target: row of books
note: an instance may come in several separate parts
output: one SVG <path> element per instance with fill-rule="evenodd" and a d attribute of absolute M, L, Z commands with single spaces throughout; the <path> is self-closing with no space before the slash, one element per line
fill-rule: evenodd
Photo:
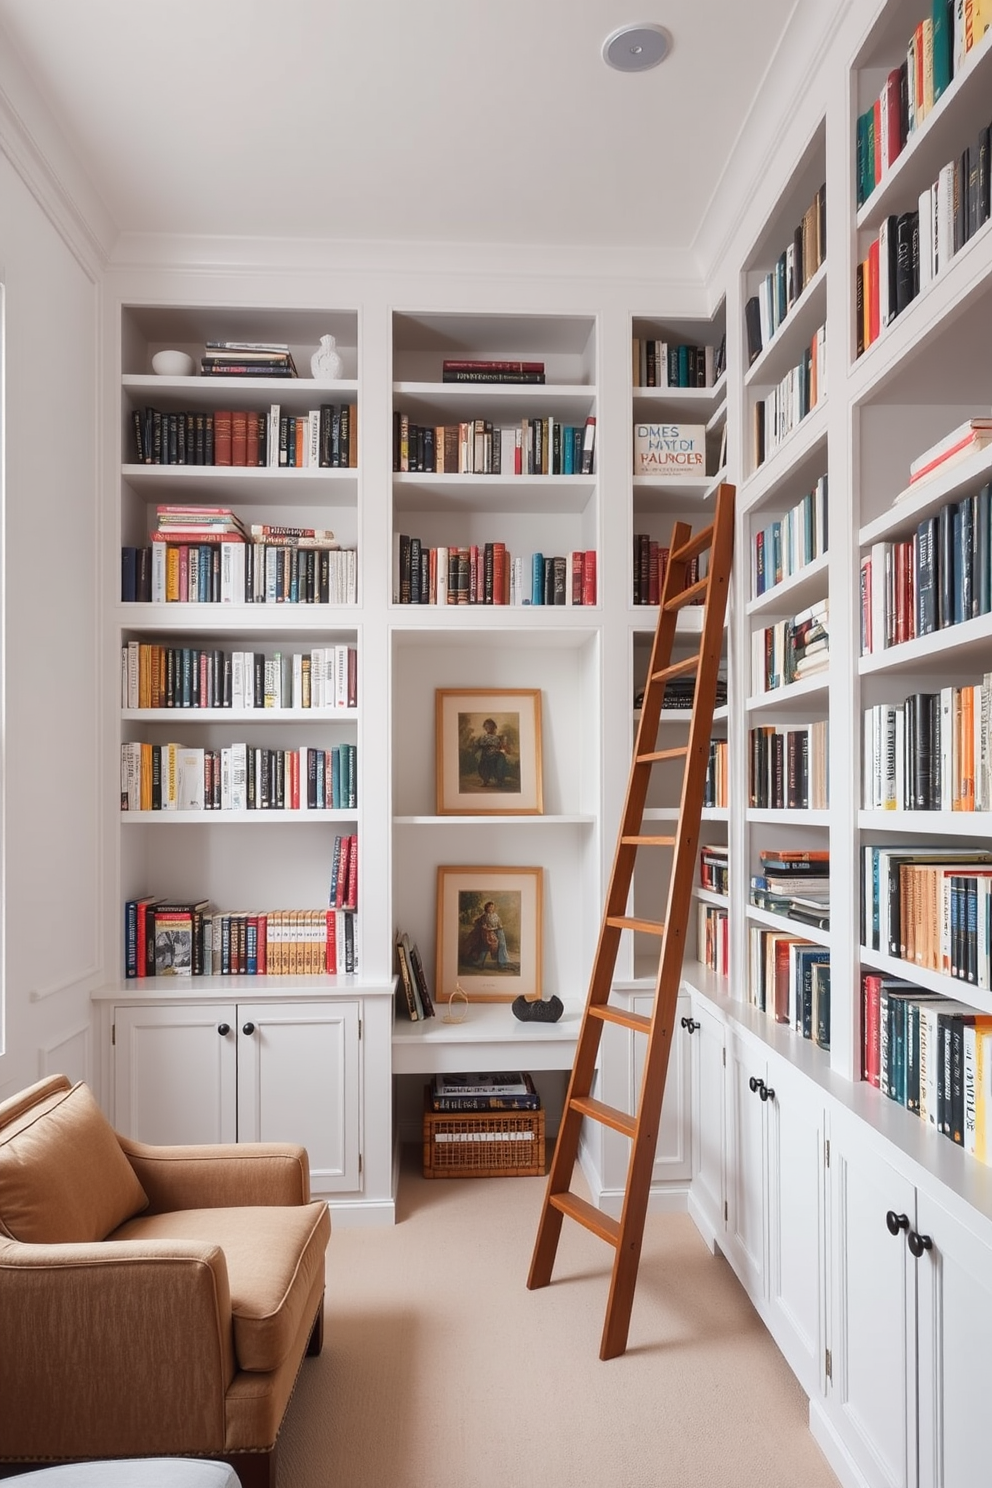
<path fill-rule="evenodd" d="M 411 1021 L 420 1021 L 435 1016 L 435 1009 L 419 949 L 406 932 L 399 932 L 396 937 L 395 947 L 399 989 L 402 995 L 402 1003 Z"/>
<path fill-rule="evenodd" d="M 794 616 L 754 630 L 751 637 L 752 668 L 752 690 L 755 695 L 766 693 L 826 670 L 829 665 L 829 600 L 825 597 L 802 610 Z"/>
<path fill-rule="evenodd" d="M 261 541 L 219 540 L 215 537 L 197 542 L 152 541 L 150 548 L 122 547 L 122 601 L 139 603 L 308 604 L 352 605 L 357 603 L 358 574 L 357 551 L 334 543 L 320 546 Z"/>
<path fill-rule="evenodd" d="M 121 648 L 121 706 L 125 709 L 306 709 L 330 713 L 356 708 L 358 683 L 357 648 L 343 642 L 296 653 L 277 651 L 271 653 L 174 646 L 132 640 Z"/>
<path fill-rule="evenodd" d="M 442 381 L 448 383 L 543 384 L 546 378 L 545 364 L 543 360 L 500 359 L 469 359 L 447 358 L 442 360 Z"/>
<path fill-rule="evenodd" d="M 127 980 L 154 976 L 257 975 L 315 975 L 357 971 L 355 912 L 339 908 L 280 910 L 216 911 L 207 900 L 169 900 L 161 896 L 146 895 L 126 901 L 124 908 L 124 967 Z"/>
<path fill-rule="evenodd" d="M 780 518 L 775 518 L 764 527 L 753 532 L 752 547 L 751 593 L 755 599 L 793 576 L 827 552 L 827 474 L 818 479 L 816 486 Z"/>
<path fill-rule="evenodd" d="M 200 371 L 202 376 L 285 377 L 297 377 L 294 357 L 287 344 L 244 341 L 212 341 L 205 342 L 205 350 L 200 362 Z"/>
<path fill-rule="evenodd" d="M 825 1050 L 830 1049 L 830 950 L 796 936 L 752 925 L 749 929 L 749 1000 L 752 1005 L 793 1029 Z"/>
<path fill-rule="evenodd" d="M 358 834 L 340 834 L 335 835 L 332 853 L 328 906 L 335 909 L 357 910 L 358 888 Z"/>
<path fill-rule="evenodd" d="M 703 807 L 708 808 L 726 808 L 729 804 L 729 749 L 727 740 L 716 739 L 710 741 L 706 774 L 704 782 Z"/>
<path fill-rule="evenodd" d="M 984 126 L 975 142 L 941 168 L 935 181 L 920 193 L 916 209 L 887 216 L 881 224 L 879 234 L 869 245 L 867 256 L 856 266 L 856 351 L 859 356 L 923 289 L 948 268 L 954 257 L 990 218 L 990 165 L 989 126 Z"/>
<path fill-rule="evenodd" d="M 928 1127 L 948 1138 L 985 1164 L 992 1162 L 992 1018 L 977 1013 L 968 1006 L 924 990 L 905 980 L 870 973 L 862 975 L 862 1062 L 864 1079 L 891 1099 L 918 1115 Z"/>
<path fill-rule="evenodd" d="M 701 902 L 697 906 L 697 959 L 706 967 L 722 976 L 729 976 L 729 917 L 726 910 Z"/>
<path fill-rule="evenodd" d="M 725 895 L 729 893 L 728 848 L 725 844 L 707 844 L 700 847 L 700 864 L 699 877 L 700 887 Z"/>
<path fill-rule="evenodd" d="M 646 533 L 635 533 L 633 539 L 632 584 L 632 599 L 634 604 L 655 605 L 659 603 L 667 569 L 670 547 L 661 543 Z M 687 568 L 685 587 L 689 587 L 705 575 L 709 555 L 705 554 L 691 560 Z M 699 605 L 704 601 L 701 596 L 691 602 Z"/>
<path fill-rule="evenodd" d="M 700 424 L 665 423 L 637 421 L 633 426 L 633 474 L 643 476 L 706 476 L 706 425 Z"/>
<path fill-rule="evenodd" d="M 862 933 L 865 946 L 984 989 L 992 987 L 992 955 L 990 895 L 992 891 L 992 852 L 980 848 L 900 845 L 891 847 L 867 843 L 862 849 Z"/>
<path fill-rule="evenodd" d="M 979 492 L 943 506 L 936 514 L 921 519 L 911 537 L 874 543 L 860 561 L 860 634 L 862 654 L 870 654 L 992 612 L 992 486 L 986 485 Z"/>
<path fill-rule="evenodd" d="M 293 749 L 272 749 L 239 742 L 217 748 L 132 741 L 121 744 L 121 811 L 133 812 L 356 809 L 357 805 L 357 753 L 355 745 L 341 744 L 326 750 L 305 746 Z"/>
<path fill-rule="evenodd" d="M 900 703 L 873 705 L 863 711 L 863 803 L 866 810 L 901 811 L 992 811 L 992 751 L 989 740 L 989 727 L 992 714 L 992 673 L 987 673 L 980 684 L 942 687 L 938 692 L 911 694 Z"/>
<path fill-rule="evenodd" d="M 830 907 L 829 850 L 766 849 L 759 853 L 759 872 L 751 876 L 749 890 L 750 902 L 756 907 L 823 929 L 829 928 Z"/>
<path fill-rule="evenodd" d="M 394 540 L 393 603 L 421 605 L 552 605 L 565 606 L 597 604 L 597 555 L 595 550 L 574 550 L 566 555 L 547 556 L 537 551 L 528 557 L 512 554 L 503 542 L 490 542 L 462 547 L 427 547 L 419 537 L 399 533 Z"/>
<path fill-rule="evenodd" d="M 781 251 L 772 270 L 763 276 L 756 292 L 745 303 L 745 330 L 749 367 L 775 335 L 809 282 L 816 274 L 826 257 L 826 188 L 824 183 L 819 189 L 794 231 L 792 238 Z"/>
<path fill-rule="evenodd" d="M 402 410 L 394 414 L 393 467 L 394 473 L 471 474 L 514 476 L 591 474 L 594 470 L 596 419 L 591 415 L 580 425 L 565 424 L 553 418 L 524 418 L 518 424 L 501 426 L 483 418 L 453 424 L 432 426 L 414 423 Z"/>
<path fill-rule="evenodd" d="M 283 414 L 280 404 L 271 404 L 268 411 L 233 409 L 167 411 L 151 406 L 131 410 L 135 461 L 140 464 L 177 466 L 301 468 L 353 468 L 357 466 L 357 404 L 326 404 L 302 414 Z"/>
<path fill-rule="evenodd" d="M 701 346 L 667 341 L 659 338 L 632 337 L 632 386 L 636 388 L 712 388 L 726 369 L 726 339 L 724 334 L 719 344 Z"/>
<path fill-rule="evenodd" d="M 433 1076 L 428 1088 L 430 1109 L 440 1112 L 456 1112 L 540 1109 L 540 1097 L 531 1075 L 524 1071 L 498 1071 L 494 1072 L 452 1073 L 440 1073 Z"/>
<path fill-rule="evenodd" d="M 826 327 L 821 325 L 814 333 L 809 346 L 804 349 L 800 362 L 788 370 L 777 386 L 763 398 L 756 399 L 753 408 L 753 462 L 756 469 L 777 449 L 799 424 L 826 397 Z"/>
<path fill-rule="evenodd" d="M 913 134 L 920 128 L 938 101 L 967 63 L 968 57 L 992 21 L 992 7 L 987 0 L 932 0 L 931 12 L 916 25 L 908 41 L 905 58 L 889 72 L 878 97 L 856 119 L 856 195 L 859 208 L 883 180 Z"/>
<path fill-rule="evenodd" d="M 828 807 L 829 731 L 826 719 L 809 724 L 792 726 L 766 725 L 751 728 L 749 736 L 749 805 L 757 809 L 824 810 Z"/>

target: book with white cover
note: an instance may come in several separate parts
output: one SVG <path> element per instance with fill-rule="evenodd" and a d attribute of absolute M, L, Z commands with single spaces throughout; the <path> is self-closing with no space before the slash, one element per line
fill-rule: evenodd
<path fill-rule="evenodd" d="M 636 422 L 633 427 L 634 475 L 706 476 L 706 425 Z"/>

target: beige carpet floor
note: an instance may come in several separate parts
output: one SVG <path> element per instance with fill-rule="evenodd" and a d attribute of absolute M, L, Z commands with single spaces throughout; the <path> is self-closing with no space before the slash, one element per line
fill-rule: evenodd
<path fill-rule="evenodd" d="M 334 1230 L 329 1247 L 325 1342 L 322 1357 L 305 1362 L 280 1438 L 278 1488 L 512 1488 L 532 1484 L 573 1488 L 835 1488 L 838 1483 L 808 1431 L 806 1399 L 723 1258 L 711 1255 L 686 1215 L 649 1217 L 626 1355 L 605 1363 L 597 1359 L 613 1251 L 573 1222 L 564 1222 L 552 1286 L 530 1293 L 525 1285 L 544 1186 L 544 1179 L 423 1180 L 417 1150 L 404 1159 L 395 1228 Z"/>

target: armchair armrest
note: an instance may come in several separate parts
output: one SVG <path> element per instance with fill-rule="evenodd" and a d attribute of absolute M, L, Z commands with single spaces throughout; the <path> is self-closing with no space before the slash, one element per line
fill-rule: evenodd
<path fill-rule="evenodd" d="M 149 1214 L 194 1208 L 216 1208 L 273 1205 L 288 1206 L 308 1203 L 310 1198 L 309 1164 L 305 1148 L 287 1143 L 251 1143 L 175 1146 L 154 1146 L 117 1137 L 149 1199 Z"/>
<path fill-rule="evenodd" d="M 159 1240 L 36 1245 L 0 1241 L 0 1458 L 139 1455 L 223 1451 L 225 1436 L 225 1393 L 235 1373 L 230 1295 L 226 1259 L 217 1245 Z"/>

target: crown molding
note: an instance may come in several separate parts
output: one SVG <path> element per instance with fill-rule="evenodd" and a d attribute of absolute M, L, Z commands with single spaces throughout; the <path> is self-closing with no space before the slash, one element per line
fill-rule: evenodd
<path fill-rule="evenodd" d="M 117 234 L 117 228 L 78 160 L 72 155 L 60 127 L 31 80 L 4 31 L 0 30 L 0 149 L 86 273 L 95 281 L 99 278 Z"/>

